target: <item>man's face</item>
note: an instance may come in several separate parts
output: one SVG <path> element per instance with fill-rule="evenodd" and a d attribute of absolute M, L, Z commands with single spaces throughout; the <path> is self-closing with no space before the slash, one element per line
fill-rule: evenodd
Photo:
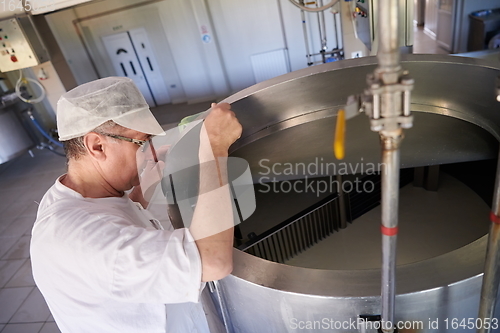
<path fill-rule="evenodd" d="M 123 140 L 106 137 L 107 142 L 106 149 L 106 160 L 103 166 L 107 181 L 112 187 L 118 191 L 125 191 L 130 189 L 135 186 L 139 185 L 138 169 L 142 170 L 147 159 L 152 157 L 151 148 L 147 146 L 141 147 L 135 143 Z M 151 135 L 128 129 L 124 129 L 118 132 L 108 133 L 131 139 L 146 141 L 150 139 Z"/>

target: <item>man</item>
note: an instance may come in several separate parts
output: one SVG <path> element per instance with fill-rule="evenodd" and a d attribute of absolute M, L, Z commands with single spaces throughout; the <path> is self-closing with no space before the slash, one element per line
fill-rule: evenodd
<path fill-rule="evenodd" d="M 189 230 L 185 228 L 174 230 L 159 230 L 153 227 L 151 214 L 131 201 L 126 191 L 131 190 L 130 196 L 146 205 L 140 186 L 137 164 L 143 150 L 153 148 L 148 145 L 153 135 L 162 135 L 163 131 L 150 111 L 143 97 L 129 78 L 108 77 L 82 85 L 64 94 L 58 102 L 57 121 L 60 140 L 64 141 L 68 162 L 68 172 L 59 178 L 42 199 L 33 231 L 30 251 L 35 282 L 44 296 L 61 332 L 175 332 L 208 331 L 201 306 L 181 307 L 179 303 L 198 302 L 205 281 L 218 280 L 229 274 L 232 269 L 233 220 L 224 162 L 229 147 L 241 134 L 241 126 L 227 104 L 213 105 L 205 120 L 200 138 L 199 158 L 201 163 L 211 161 L 214 168 L 200 168 L 200 194 Z M 153 169 L 157 172 L 162 165 L 160 161 Z"/>

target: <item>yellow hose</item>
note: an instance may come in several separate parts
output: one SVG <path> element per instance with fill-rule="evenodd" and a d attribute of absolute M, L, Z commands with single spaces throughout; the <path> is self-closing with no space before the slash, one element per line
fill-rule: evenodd
<path fill-rule="evenodd" d="M 333 148 L 335 157 L 339 160 L 343 159 L 345 155 L 345 125 L 346 127 L 345 111 L 342 109 L 338 111 L 334 139 Z"/>

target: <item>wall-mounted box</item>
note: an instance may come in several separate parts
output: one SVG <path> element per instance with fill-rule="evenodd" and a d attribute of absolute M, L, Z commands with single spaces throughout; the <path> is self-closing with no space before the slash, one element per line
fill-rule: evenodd
<path fill-rule="evenodd" d="M 49 60 L 49 55 L 34 25 L 31 16 L 20 16 L 0 21 L 0 72 L 6 72 L 35 66 Z"/>

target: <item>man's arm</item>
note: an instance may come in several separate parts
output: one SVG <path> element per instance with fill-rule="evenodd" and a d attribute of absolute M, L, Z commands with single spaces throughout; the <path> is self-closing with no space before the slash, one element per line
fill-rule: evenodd
<path fill-rule="evenodd" d="M 200 193 L 194 213 L 190 231 L 194 238 L 200 254 L 202 263 L 202 281 L 220 280 L 232 272 L 232 260 L 234 225 L 232 203 L 227 177 L 227 161 L 229 147 L 240 137 L 242 130 L 241 126 L 227 103 L 223 103 L 218 105 L 212 104 L 212 109 L 205 121 L 200 136 L 200 149 L 199 153 L 200 163 Z"/>

